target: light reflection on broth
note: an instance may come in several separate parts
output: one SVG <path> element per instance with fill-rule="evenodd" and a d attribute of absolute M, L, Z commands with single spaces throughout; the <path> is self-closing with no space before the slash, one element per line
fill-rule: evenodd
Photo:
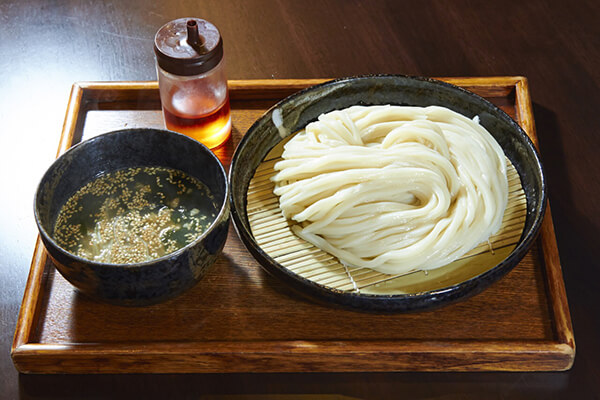
<path fill-rule="evenodd" d="M 54 239 L 66 250 L 83 258 L 98 262 L 118 264 L 125 264 L 149 261 L 173 252 L 194 241 L 214 220 L 218 208 L 211 193 L 203 183 L 179 170 L 161 167 L 134 167 L 120 170 L 99 176 L 78 190 L 61 208 L 54 229 Z"/>

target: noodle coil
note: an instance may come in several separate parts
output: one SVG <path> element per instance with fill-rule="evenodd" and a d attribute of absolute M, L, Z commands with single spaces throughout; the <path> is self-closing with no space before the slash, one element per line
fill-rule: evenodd
<path fill-rule="evenodd" d="M 505 156 L 500 146 L 486 129 L 479 124 L 478 117 L 470 119 L 445 107 L 436 107 L 383 106 L 355 106 L 321 115 L 318 120 L 309 124 L 285 145 L 282 158 L 275 166 L 275 193 L 284 216 L 299 223 L 292 228 L 296 235 L 337 257 L 341 262 L 349 266 L 369 268 L 387 274 L 399 274 L 415 270 L 429 270 L 448 264 L 486 240 L 500 228 L 508 197 Z"/>

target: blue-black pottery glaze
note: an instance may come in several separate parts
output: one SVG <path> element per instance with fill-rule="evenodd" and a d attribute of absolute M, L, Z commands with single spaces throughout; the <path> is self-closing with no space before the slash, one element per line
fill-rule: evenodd
<path fill-rule="evenodd" d="M 57 270 L 81 292 L 93 298 L 112 304 L 138 306 L 158 303 L 179 295 L 199 281 L 220 254 L 226 240 L 230 217 L 229 192 L 226 172 L 218 159 L 207 147 L 184 135 L 160 129 L 126 129 L 104 134 L 75 145 L 56 160 L 43 176 L 36 193 L 34 203 L 34 212 L 41 238 Z M 218 207 L 217 216 L 202 235 L 181 249 L 152 261 L 132 264 L 108 264 L 90 261 L 70 253 L 57 244 L 52 235 L 57 216 L 62 206 L 77 190 L 100 174 L 137 166 L 161 166 L 180 170 L 204 183 L 213 195 Z"/>
<path fill-rule="evenodd" d="M 265 270 L 288 284 L 291 288 L 317 301 L 361 310 L 381 312 L 407 312 L 429 310 L 453 303 L 477 294 L 509 272 L 522 258 L 531 246 L 541 226 L 546 204 L 546 189 L 544 175 L 538 154 L 532 142 L 520 126 L 503 111 L 478 95 L 451 84 L 427 78 L 395 75 L 374 75 L 338 79 L 308 88 L 290 96 L 274 106 L 252 125 L 239 144 L 233 157 L 229 175 L 231 191 L 232 219 L 239 236 L 247 248 Z M 382 295 L 342 292 L 328 288 L 299 276 L 277 263 L 258 245 L 252 234 L 246 211 L 248 187 L 256 169 L 268 152 L 286 136 L 303 128 L 310 122 L 316 120 L 320 114 L 357 105 L 378 105 L 382 104 L 424 106 L 434 105 L 443 106 L 469 117 L 479 116 L 480 122 L 496 139 L 519 173 L 527 201 L 527 214 L 524 230 L 516 247 L 510 255 L 497 265 L 477 276 L 450 287 L 417 293 Z"/>

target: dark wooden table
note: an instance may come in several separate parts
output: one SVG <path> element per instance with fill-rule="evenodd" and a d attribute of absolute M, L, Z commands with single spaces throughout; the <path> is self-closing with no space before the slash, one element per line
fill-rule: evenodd
<path fill-rule="evenodd" d="M 2 214 L 0 228 L 0 398 L 172 397 L 177 398 L 343 398 L 520 398 L 600 398 L 600 302 L 596 301 L 600 290 L 599 249 L 600 223 L 596 197 L 600 195 L 600 169 L 598 165 L 600 114 L 600 4 L 596 1 L 551 2 L 425 1 L 245 1 L 81 2 L 9 1 L 0 2 L 0 178 Z M 76 81 L 155 80 L 152 40 L 156 30 L 165 22 L 183 16 L 199 16 L 215 22 L 224 36 L 228 75 L 230 79 L 318 78 L 377 73 L 392 73 L 426 76 L 474 76 L 523 75 L 529 79 L 537 128 L 577 346 L 576 360 L 571 371 L 551 373 L 370 373 L 153 375 L 20 375 L 11 363 L 10 347 L 37 233 L 32 214 L 33 193 L 40 177 L 55 156 L 71 84 Z"/>

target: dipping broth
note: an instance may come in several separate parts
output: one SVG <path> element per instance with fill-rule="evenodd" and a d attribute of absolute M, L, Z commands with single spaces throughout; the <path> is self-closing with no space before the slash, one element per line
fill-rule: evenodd
<path fill-rule="evenodd" d="M 54 229 L 54 238 L 61 247 L 78 256 L 96 262 L 116 264 L 127 264 L 149 261 L 174 252 L 192 242 L 202 234 L 216 217 L 218 208 L 210 191 L 203 183 L 179 170 L 161 167 L 134 167 L 100 175 L 79 189 L 63 206 L 58 215 Z"/>

